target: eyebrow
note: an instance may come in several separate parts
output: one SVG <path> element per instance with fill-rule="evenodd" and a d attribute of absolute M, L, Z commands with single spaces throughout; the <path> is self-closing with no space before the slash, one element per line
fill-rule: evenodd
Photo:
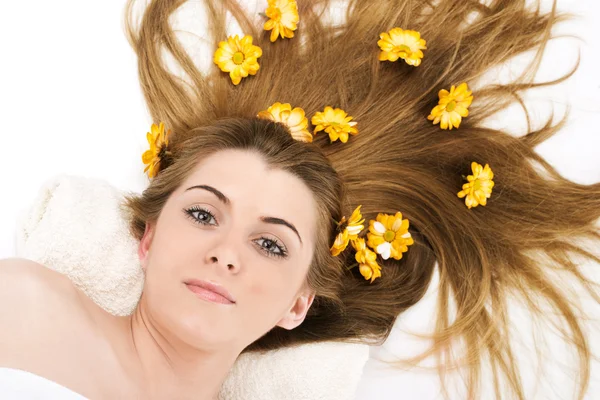
<path fill-rule="evenodd" d="M 211 186 L 207 185 L 197 185 L 187 188 L 186 192 L 190 190 L 197 189 L 205 190 L 210 192 L 214 194 L 223 204 L 229 206 L 231 203 L 230 199 L 217 189 Z M 286 226 L 292 230 L 297 236 L 301 244 L 303 244 L 302 240 L 298 231 L 293 224 L 290 223 L 283 219 L 275 217 L 261 216 L 260 220 L 266 223 Z"/>
<path fill-rule="evenodd" d="M 185 190 L 187 191 L 195 189 L 202 189 L 210 192 L 214 194 L 223 204 L 228 205 L 230 204 L 230 200 L 221 192 L 215 188 L 207 185 L 197 185 L 195 186 L 189 187 L 189 188 Z"/>

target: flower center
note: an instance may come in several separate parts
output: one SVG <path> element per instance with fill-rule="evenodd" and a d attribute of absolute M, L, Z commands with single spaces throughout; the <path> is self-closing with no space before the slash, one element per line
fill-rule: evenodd
<path fill-rule="evenodd" d="M 280 21 L 282 13 L 281 12 L 279 8 L 275 8 L 274 12 L 272 14 L 273 16 L 271 18 L 276 21 Z"/>
<path fill-rule="evenodd" d="M 242 52 L 238 51 L 239 52 L 234 53 L 232 58 L 234 63 L 237 65 L 241 65 L 244 60 L 244 55 Z"/>
<path fill-rule="evenodd" d="M 345 217 L 341 217 L 343 218 L 337 223 L 339 232 L 343 232 L 347 227 L 348 226 L 348 222 Z"/>
<path fill-rule="evenodd" d="M 163 144 L 163 145 L 160 146 L 156 156 L 157 158 L 162 160 L 162 159 L 166 158 L 167 155 L 170 155 L 169 151 L 167 146 Z"/>
<path fill-rule="evenodd" d="M 456 105 L 456 101 L 452 100 L 454 101 L 450 101 L 446 106 L 446 111 L 451 112 L 455 109 Z"/>
<path fill-rule="evenodd" d="M 473 182 L 473 189 L 474 191 L 482 189 L 481 188 L 481 183 L 480 179 L 475 179 Z"/>
<path fill-rule="evenodd" d="M 401 53 L 405 53 L 408 55 L 410 55 L 412 53 L 411 48 L 405 45 L 399 45 L 395 47 L 394 46 L 393 52 Z"/>
<path fill-rule="evenodd" d="M 383 236 L 383 237 L 385 241 L 390 242 L 394 240 L 395 236 L 395 232 L 393 231 L 387 230 Z"/>

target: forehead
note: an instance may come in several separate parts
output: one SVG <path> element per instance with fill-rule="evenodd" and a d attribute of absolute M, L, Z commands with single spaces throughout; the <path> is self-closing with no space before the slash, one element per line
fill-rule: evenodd
<path fill-rule="evenodd" d="M 179 190 L 184 191 L 189 187 L 203 184 L 212 186 L 220 191 L 230 199 L 233 208 L 257 215 L 282 218 L 294 223 L 298 229 L 306 234 L 314 232 L 316 227 L 317 207 L 314 197 L 311 191 L 301 179 L 289 172 L 268 165 L 262 156 L 254 152 L 246 150 L 224 150 L 213 154 L 199 162 Z"/>

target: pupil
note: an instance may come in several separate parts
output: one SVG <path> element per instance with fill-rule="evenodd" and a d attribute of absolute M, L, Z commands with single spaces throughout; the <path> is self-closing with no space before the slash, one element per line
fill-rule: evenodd
<path fill-rule="evenodd" d="M 264 245 L 265 243 L 265 248 L 272 252 L 278 252 L 279 248 L 278 250 L 276 243 L 274 241 L 266 239 Z"/>

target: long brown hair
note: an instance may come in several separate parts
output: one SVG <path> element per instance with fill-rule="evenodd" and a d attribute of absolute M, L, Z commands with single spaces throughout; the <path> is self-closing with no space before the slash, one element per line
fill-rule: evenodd
<path fill-rule="evenodd" d="M 245 350 L 256 351 L 316 341 L 376 339 L 380 343 L 387 338 L 398 315 L 419 301 L 425 294 L 437 265 L 439 273 L 438 312 L 430 350 L 406 362 L 415 364 L 432 355 L 438 355 L 440 376 L 453 365 L 467 366 L 468 399 L 477 398 L 484 359 L 491 363 L 496 398 L 511 394 L 522 400 L 525 395 L 510 339 L 507 300 L 518 299 L 535 315 L 543 318 L 549 306 L 562 320 L 560 331 L 577 352 L 580 371 L 578 398 L 582 398 L 589 383 L 591 351 L 583 323 L 583 309 L 554 277 L 556 272 L 573 279 L 599 304 L 598 285 L 586 276 L 574 256 L 600 264 L 600 258 L 582 245 L 586 239 L 596 250 L 600 244 L 599 228 L 594 225 L 600 215 L 600 184 L 581 185 L 564 178 L 533 149 L 554 134 L 565 121 L 553 124 L 551 118 L 544 126 L 519 137 L 484 126 L 484 120 L 516 101 L 522 102 L 520 95 L 525 89 L 554 84 L 568 78 L 575 70 L 554 82 L 532 83 L 553 25 L 567 17 L 553 9 L 547 14 L 526 5 L 525 0 L 494 0 L 485 5 L 477 1 L 350 0 L 342 26 L 324 25 L 323 14 L 331 5 L 329 0 L 298 0 L 300 25 L 295 38 L 269 43 L 269 33 L 234 0 L 205 0 L 210 39 L 215 45 L 226 38 L 225 11 L 231 12 L 245 34 L 252 35 L 263 52 L 258 73 L 235 86 L 216 67 L 200 72 L 168 21 L 185 0 L 151 0 L 138 21 L 134 16 L 134 0 L 128 0 L 126 25 L 129 39 L 138 56 L 141 85 L 153 121 L 162 121 L 182 139 L 228 126 L 218 121 L 231 117 L 250 125 L 257 113 L 277 101 L 302 107 L 309 116 L 329 105 L 342 108 L 356 119 L 360 132 L 346 144 L 331 143 L 325 134 L 317 135 L 314 143 L 326 156 L 343 183 L 346 193 L 338 199 L 343 214 L 347 216 L 358 203 L 368 221 L 379 212 L 392 213 L 399 211 L 411 221 L 410 231 L 416 242 L 401 260 L 383 264 L 382 277 L 370 284 L 354 269 L 339 274 L 336 281 L 321 282 L 330 288 L 323 298 L 335 301 L 316 301 L 304 323 L 292 331 L 274 329 Z M 463 82 L 476 82 L 486 71 L 530 49 L 537 54 L 523 74 L 510 84 L 486 84 L 474 91 L 475 100 L 458 130 L 444 131 L 425 118 L 436 103 L 438 90 Z M 378 34 L 394 27 L 418 30 L 428 43 L 421 66 L 378 61 Z M 457 195 L 473 161 L 492 166 L 495 186 L 487 205 L 469 209 Z M 138 214 L 136 235 L 148 217 L 131 197 L 129 204 Z M 460 339 L 466 351 L 453 362 L 450 348 Z M 165 50 L 184 74 L 176 75 L 164 63 Z"/>

